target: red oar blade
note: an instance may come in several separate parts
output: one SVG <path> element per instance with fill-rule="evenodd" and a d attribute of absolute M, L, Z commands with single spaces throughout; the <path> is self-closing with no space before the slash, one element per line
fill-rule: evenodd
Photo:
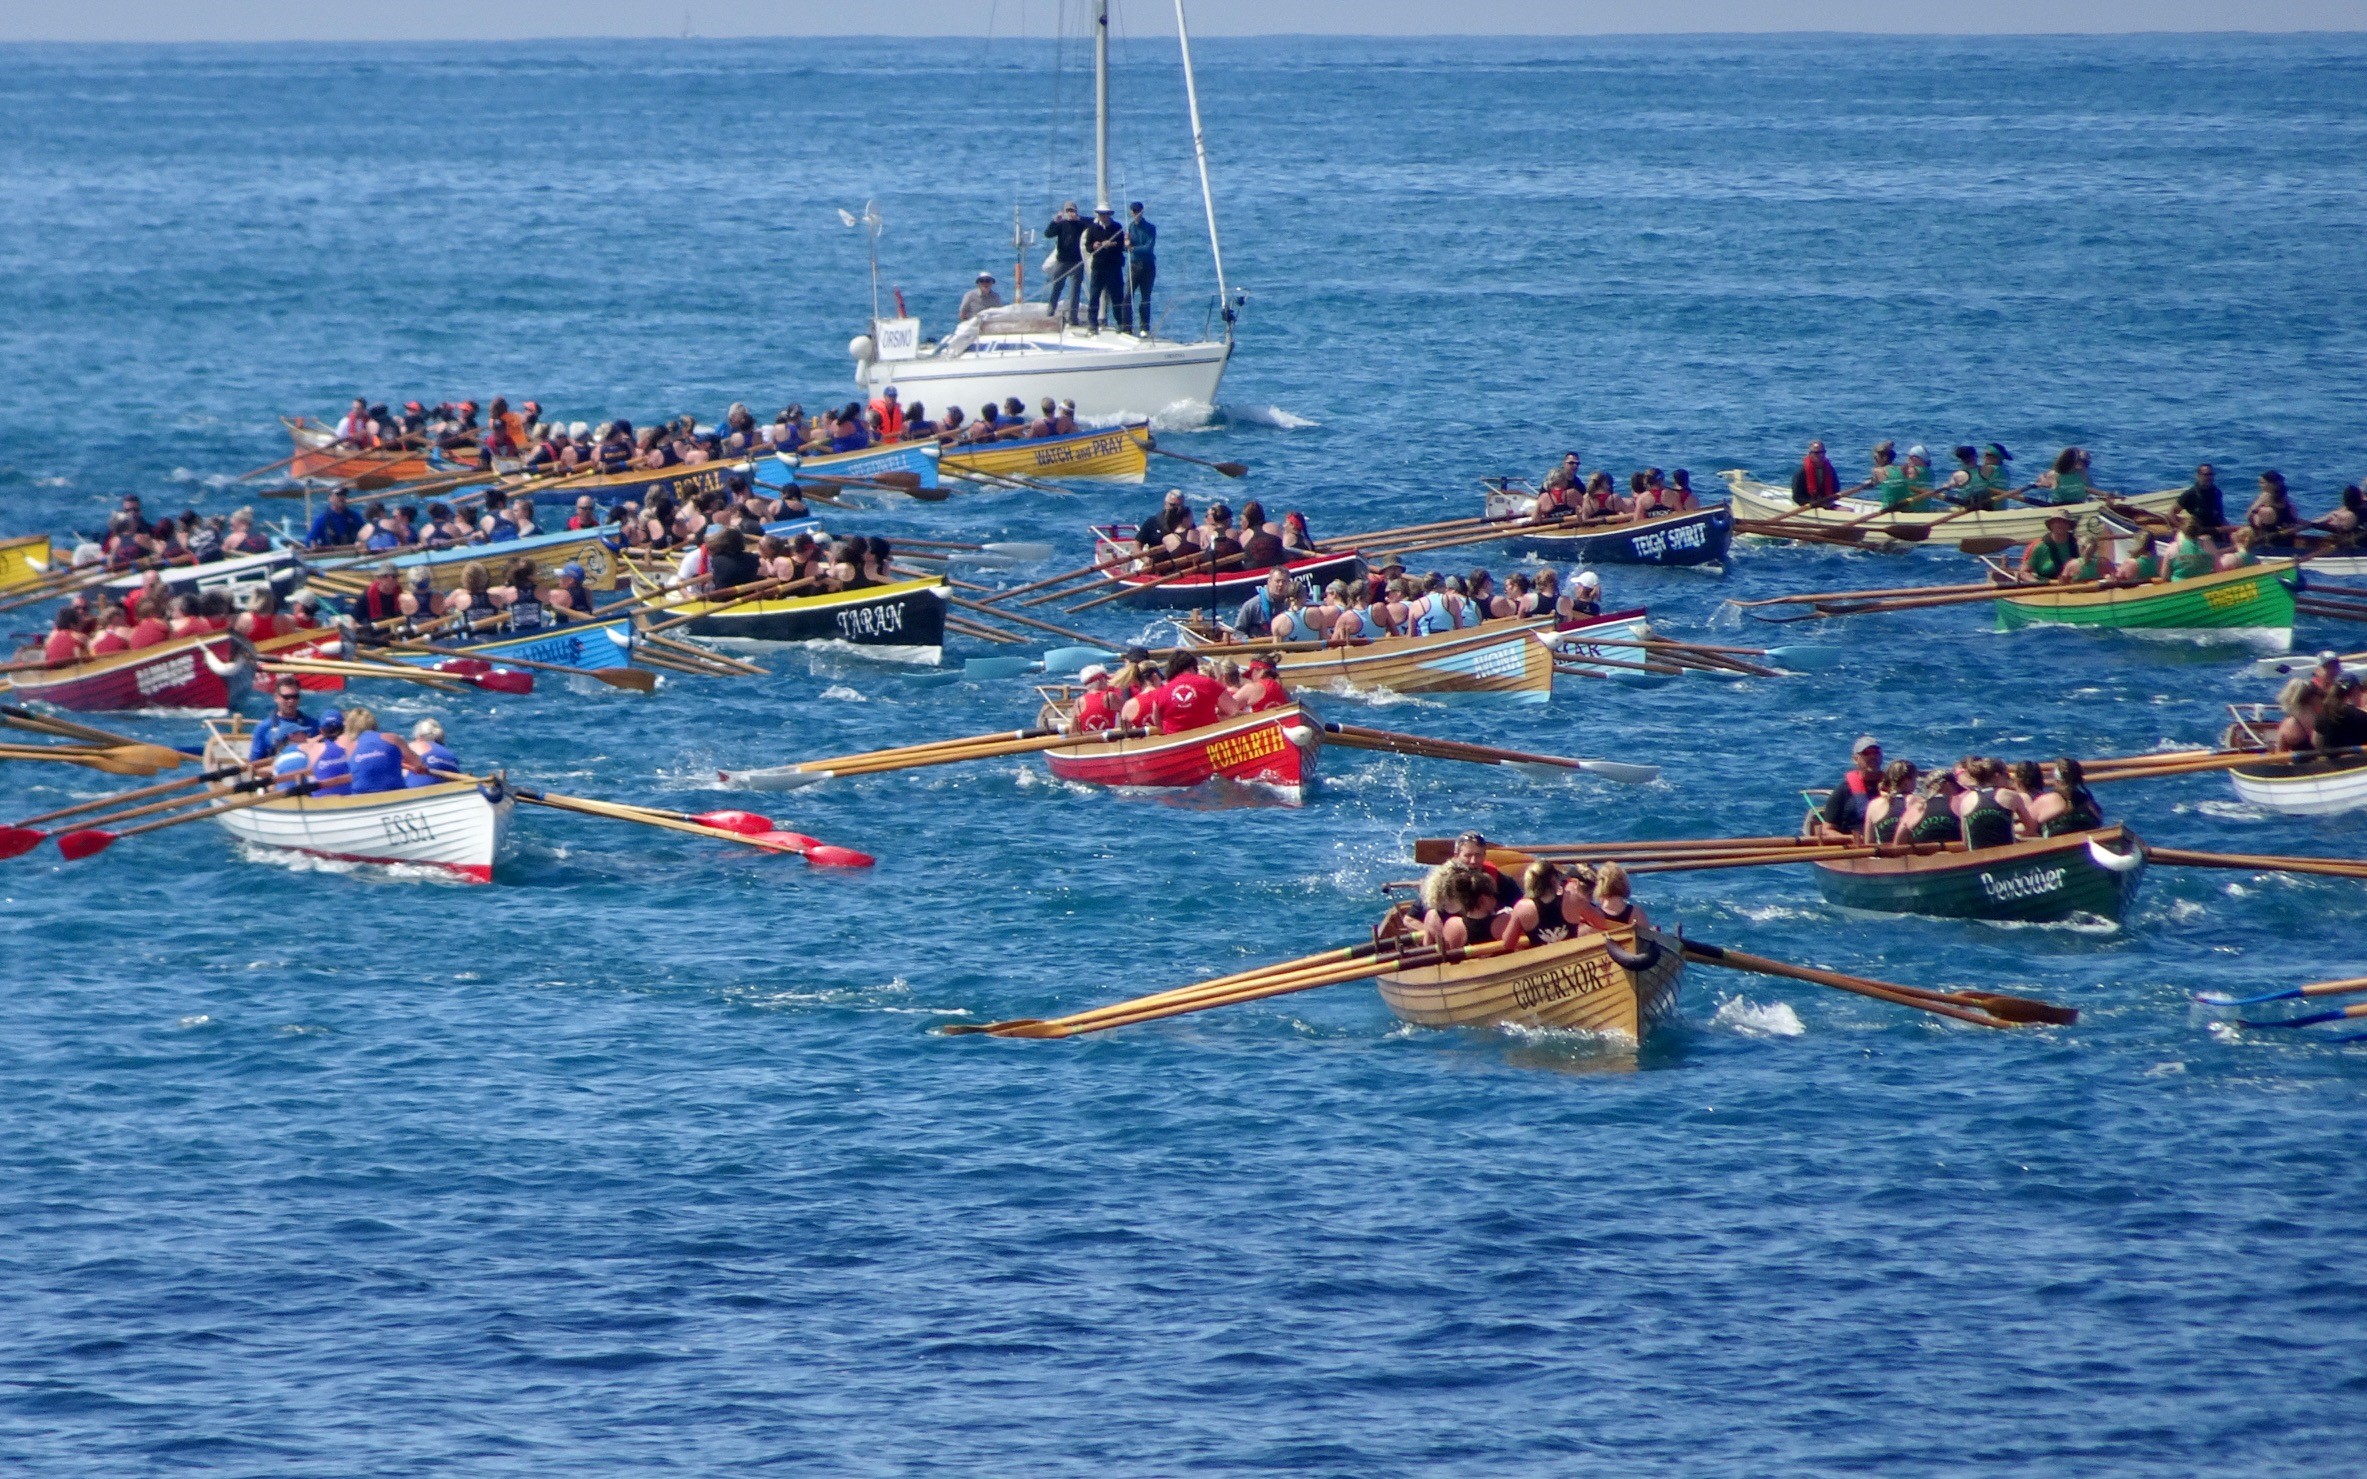
<path fill-rule="evenodd" d="M 751 836 L 761 835 L 773 831 L 773 822 L 763 815 L 739 810 L 719 810 L 695 815 L 692 820 L 707 826 Z"/>
<path fill-rule="evenodd" d="M 531 673 L 518 670 L 497 669 L 474 677 L 472 681 L 479 690 L 516 695 L 531 694 L 534 690 L 534 678 Z"/>
<path fill-rule="evenodd" d="M 875 859 L 867 854 L 847 848 L 826 844 L 819 844 L 806 849 L 808 863 L 819 866 L 861 868 L 875 866 Z"/>
<path fill-rule="evenodd" d="M 783 830 L 776 830 L 766 834 L 770 840 L 781 845 L 793 847 L 800 850 L 809 849 L 823 845 L 818 840 L 806 834 Z"/>
<path fill-rule="evenodd" d="M 12 858 L 28 852 L 45 840 L 48 834 L 34 829 L 10 826 L 0 828 L 0 859 Z"/>
<path fill-rule="evenodd" d="M 77 861 L 103 851 L 117 840 L 117 834 L 96 828 L 76 830 L 58 836 L 57 843 L 60 852 L 70 861 Z"/>

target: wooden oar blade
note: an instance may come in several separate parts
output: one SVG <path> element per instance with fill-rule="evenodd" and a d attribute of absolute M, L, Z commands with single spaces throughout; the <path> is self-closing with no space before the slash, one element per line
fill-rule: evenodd
<path fill-rule="evenodd" d="M 2026 1024 L 2075 1025 L 2080 1016 L 2077 1009 L 2016 995 L 1981 991 L 1955 993 L 1979 1005 L 1982 1009 L 2003 1020 Z"/>
<path fill-rule="evenodd" d="M 1961 553 L 1977 556 L 1997 554 L 2017 547 L 2022 542 L 2001 536 L 1973 536 L 1957 541 L 1957 548 Z"/>
<path fill-rule="evenodd" d="M 9 826 L 0 828 L 0 860 L 21 856 L 39 845 L 49 835 L 33 828 Z"/>
<path fill-rule="evenodd" d="M 103 851 L 117 840 L 116 834 L 102 829 L 80 829 L 57 836 L 57 844 L 60 852 L 70 861 L 78 861 Z"/>
<path fill-rule="evenodd" d="M 1895 525 L 1881 531 L 1893 539 L 1910 543 L 1920 543 L 1929 538 L 1931 531 L 1930 526 L 1920 525 Z"/>
<path fill-rule="evenodd" d="M 657 675 L 644 669 L 628 668 L 590 670 L 591 676 L 609 687 L 647 694 L 654 691 L 657 686 Z"/>
<path fill-rule="evenodd" d="M 1250 469 L 1248 465 L 1233 461 L 1220 461 L 1209 464 L 1222 475 L 1231 479 L 1237 479 L 1246 476 Z"/>

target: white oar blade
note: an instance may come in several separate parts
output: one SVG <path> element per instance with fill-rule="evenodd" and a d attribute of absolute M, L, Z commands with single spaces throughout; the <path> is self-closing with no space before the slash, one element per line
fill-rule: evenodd
<path fill-rule="evenodd" d="M 981 681 L 997 680 L 1042 670 L 1039 661 L 1031 657 L 1010 656 L 971 657 L 964 662 L 963 674 L 966 679 Z"/>
<path fill-rule="evenodd" d="M 1620 784 L 1635 785 L 1650 785 L 1658 780 L 1660 772 L 1657 766 L 1591 759 L 1579 761 L 1580 769 Z"/>
<path fill-rule="evenodd" d="M 1055 554 L 1054 547 L 1048 543 L 1025 541 L 991 542 L 984 545 L 984 550 L 1011 560 L 1027 562 L 1048 560 Z"/>
<path fill-rule="evenodd" d="M 1568 779 L 1574 772 L 1569 768 L 1536 761 L 1510 760 L 1501 763 L 1534 780 L 1543 781 L 1560 781 Z"/>
<path fill-rule="evenodd" d="M 1772 664 L 1794 672 L 1821 671 L 1837 667 L 1845 650 L 1838 646 L 1823 644 L 1795 644 L 1768 649 L 1764 659 Z"/>
<path fill-rule="evenodd" d="M 830 773 L 825 771 L 803 771 L 791 765 L 743 772 L 719 772 L 719 780 L 724 787 L 777 792 L 801 789 L 830 779 Z"/>

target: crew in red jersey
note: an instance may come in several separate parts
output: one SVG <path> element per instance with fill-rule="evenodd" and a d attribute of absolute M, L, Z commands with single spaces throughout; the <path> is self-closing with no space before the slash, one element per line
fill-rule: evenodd
<path fill-rule="evenodd" d="M 50 667 L 69 666 L 82 660 L 88 648 L 81 629 L 81 614 L 76 608 L 69 606 L 57 612 L 52 630 L 46 637 L 43 648 L 43 661 Z"/>
<path fill-rule="evenodd" d="M 1171 734 L 1202 728 L 1242 712 L 1239 703 L 1223 684 L 1201 672 L 1198 657 L 1188 652 L 1179 652 L 1167 663 L 1167 681 L 1149 695 L 1147 706 L 1138 712 L 1155 721 L 1160 734 Z"/>
<path fill-rule="evenodd" d="M 1258 656 L 1249 663 L 1247 679 L 1234 690 L 1232 695 L 1241 712 L 1259 712 L 1284 706 L 1291 701 L 1277 676 L 1277 660 L 1271 656 Z"/>
<path fill-rule="evenodd" d="M 1091 734 L 1111 730 L 1119 726 L 1121 698 L 1110 686 L 1110 673 L 1106 667 L 1096 664 L 1084 668 L 1078 676 L 1086 683 L 1086 690 L 1077 700 L 1064 730 L 1071 734 Z"/>

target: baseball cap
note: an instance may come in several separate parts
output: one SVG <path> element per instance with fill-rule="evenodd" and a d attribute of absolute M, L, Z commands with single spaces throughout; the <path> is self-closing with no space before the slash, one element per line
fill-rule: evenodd
<path fill-rule="evenodd" d="M 987 271 L 980 271 L 976 276 L 975 280 L 981 282 L 992 282 L 997 281 L 995 274 Z"/>
<path fill-rule="evenodd" d="M 1870 750 L 1877 750 L 1881 748 L 1879 741 L 1872 735 L 1861 735 L 1854 743 L 1851 749 L 1852 757 Z"/>
<path fill-rule="evenodd" d="M 1099 664 L 1093 664 L 1082 668 L 1078 674 L 1080 681 L 1089 682 L 1106 679 L 1110 676 L 1110 671 L 1106 666 Z"/>
<path fill-rule="evenodd" d="M 1579 572 L 1574 583 L 1581 587 L 1590 588 L 1599 588 L 1600 580 L 1595 572 L 1588 570 Z"/>

